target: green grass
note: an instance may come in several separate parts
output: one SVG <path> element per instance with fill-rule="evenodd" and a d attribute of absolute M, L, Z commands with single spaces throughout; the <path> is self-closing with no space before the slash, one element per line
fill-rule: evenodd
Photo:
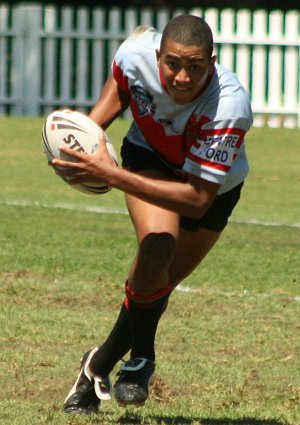
<path fill-rule="evenodd" d="M 0 198 L 0 381 L 0 424 L 19 425 L 147 424 L 258 425 L 300 425 L 299 404 L 300 400 L 299 281 L 300 250 L 299 143 L 297 130 L 271 129 L 252 129 L 247 140 L 251 171 L 240 202 L 223 236 L 203 264 L 182 284 L 189 292 L 176 291 L 160 324 L 157 336 L 157 371 L 150 399 L 143 409 L 121 409 L 114 401 L 104 404 L 100 415 L 89 417 L 68 416 L 61 412 L 61 405 L 76 377 L 80 357 L 85 350 L 103 339 L 113 324 L 122 301 L 124 280 L 136 246 L 128 215 L 92 212 L 84 209 L 108 208 L 126 211 L 122 195 L 117 190 L 102 196 L 87 196 L 72 189 L 55 176 L 43 156 L 40 136 L 43 119 L 0 118 L 1 187 Z M 128 123 L 119 120 L 108 133 L 118 148 Z M 263 223 L 277 223 L 272 226 Z"/>

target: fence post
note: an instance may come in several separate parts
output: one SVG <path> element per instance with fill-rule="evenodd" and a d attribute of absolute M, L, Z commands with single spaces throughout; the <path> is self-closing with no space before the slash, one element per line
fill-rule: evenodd
<path fill-rule="evenodd" d="M 92 55 L 93 60 L 92 79 L 91 83 L 92 87 L 92 98 L 93 104 L 95 104 L 99 96 L 101 90 L 105 82 L 104 70 L 106 65 L 104 57 L 105 47 L 105 41 L 101 40 L 99 36 L 99 39 L 94 40 L 92 47 L 93 50 Z M 100 33 L 101 28 L 105 28 L 105 14 L 103 10 L 99 8 L 94 11 L 93 16 L 93 26 L 92 28 L 94 33 Z"/>
<path fill-rule="evenodd" d="M 11 79 L 12 95 L 13 105 L 11 111 L 13 115 L 22 115 L 23 111 L 23 79 L 24 57 L 24 40 L 23 38 L 25 14 L 24 6 L 17 6 L 13 8 L 12 15 L 12 30 L 14 37 L 12 44 L 12 64 Z"/>
<path fill-rule="evenodd" d="M 287 43 L 285 54 L 285 65 L 284 74 L 285 78 L 284 103 L 286 107 L 296 111 L 296 116 L 288 115 L 285 119 L 285 126 L 291 128 L 297 127 L 300 128 L 300 44 L 297 46 L 289 46 L 289 41 L 293 42 L 299 36 L 299 13 L 295 9 L 286 13 L 286 28 L 285 35 Z M 298 74 L 298 78 L 294 77 Z"/>
<path fill-rule="evenodd" d="M 27 5 L 25 8 L 24 43 L 24 93 L 23 111 L 25 115 L 35 116 L 39 114 L 39 106 L 40 84 L 41 77 L 40 76 L 40 40 L 41 16 L 41 7 L 37 5 Z"/>
<path fill-rule="evenodd" d="M 234 65 L 234 51 L 235 47 L 232 43 L 228 43 L 228 39 L 229 40 L 235 37 L 234 30 L 234 10 L 230 9 L 224 9 L 221 14 L 221 29 L 222 37 L 224 37 L 225 41 L 221 47 L 220 52 L 220 56 L 219 60 L 221 64 L 235 72 Z"/>
<path fill-rule="evenodd" d="M 252 82 L 252 102 L 253 110 L 258 110 L 259 112 L 254 115 L 254 125 L 259 127 L 265 125 L 265 118 L 261 111 L 263 111 L 266 105 L 266 51 L 264 46 L 259 43 L 267 38 L 267 13 L 263 10 L 259 10 L 253 13 L 253 33 L 257 44 L 254 45 L 253 52 Z"/>
<path fill-rule="evenodd" d="M 240 80 L 249 94 L 250 94 L 251 70 L 250 66 L 251 62 L 251 53 L 249 48 L 246 44 L 242 44 L 237 46 L 237 56 L 236 63 L 239 75 Z M 250 39 L 251 36 L 250 23 L 251 18 L 250 11 L 244 9 L 240 9 L 237 14 L 237 31 L 238 37 L 244 40 Z"/>
<path fill-rule="evenodd" d="M 268 102 L 273 106 L 271 108 L 280 109 L 282 105 L 282 73 L 283 69 L 282 68 L 283 50 L 281 46 L 272 45 L 270 46 L 269 59 L 269 64 L 268 71 L 269 79 Z M 269 34 L 272 40 L 281 39 L 283 32 L 283 14 L 279 11 L 275 11 L 270 13 L 270 29 Z M 279 127 L 281 124 L 281 120 L 275 115 L 273 116 L 271 115 L 268 120 L 268 125 L 271 127 Z"/>

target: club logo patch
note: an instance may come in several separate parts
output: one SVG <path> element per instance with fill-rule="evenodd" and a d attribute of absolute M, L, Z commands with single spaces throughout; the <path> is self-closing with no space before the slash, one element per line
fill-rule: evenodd
<path fill-rule="evenodd" d="M 170 131 L 170 132 L 178 134 L 178 131 L 176 129 L 172 120 L 165 119 L 161 118 L 162 119 L 158 119 L 157 122 L 162 125 L 165 129 Z"/>
<path fill-rule="evenodd" d="M 134 100 L 137 107 L 139 116 L 154 115 L 155 111 L 155 106 L 153 102 L 153 97 L 141 87 L 139 86 L 132 86 L 130 89 L 133 100 Z"/>

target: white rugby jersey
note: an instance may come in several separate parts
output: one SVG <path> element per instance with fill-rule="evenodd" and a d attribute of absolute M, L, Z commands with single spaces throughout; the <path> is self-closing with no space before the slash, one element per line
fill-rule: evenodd
<path fill-rule="evenodd" d="M 148 28 L 145 32 L 136 32 L 122 44 L 116 54 L 113 64 L 113 74 L 121 90 L 128 92 L 130 96 L 130 105 L 134 120 L 128 132 L 127 137 L 132 143 L 155 151 L 168 165 L 184 174 L 191 174 L 221 185 L 218 194 L 225 193 L 243 181 L 248 174 L 248 167 L 244 144 L 244 138 L 246 131 L 252 126 L 252 114 L 249 98 L 235 74 L 220 65 L 216 64 L 213 74 L 199 95 L 190 103 L 183 105 L 176 104 L 167 93 L 157 65 L 156 52 L 160 45 L 161 35 L 152 28 Z"/>

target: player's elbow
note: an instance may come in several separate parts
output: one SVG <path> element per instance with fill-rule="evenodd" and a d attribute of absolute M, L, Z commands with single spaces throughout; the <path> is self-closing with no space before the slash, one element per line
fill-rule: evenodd
<path fill-rule="evenodd" d="M 200 219 L 206 212 L 209 208 L 212 202 L 213 201 L 209 202 L 198 201 L 199 200 L 195 201 L 186 208 L 186 212 L 185 215 L 189 218 L 196 219 Z"/>
<path fill-rule="evenodd" d="M 193 219 L 198 219 L 202 217 L 207 211 L 214 201 L 218 191 L 219 185 L 196 178 L 191 177 L 190 180 L 188 190 L 187 203 L 186 216 Z"/>
<path fill-rule="evenodd" d="M 207 208 L 196 208 L 192 206 L 191 206 L 187 209 L 187 214 L 186 212 L 185 216 L 192 219 L 199 219 L 204 215 L 207 210 Z"/>
<path fill-rule="evenodd" d="M 189 199 L 187 203 L 186 210 L 184 215 L 190 218 L 195 219 L 200 219 L 207 211 L 210 207 L 214 201 L 215 197 L 215 194 L 213 194 L 205 192 L 203 192 L 196 194 L 194 193 Z"/>

